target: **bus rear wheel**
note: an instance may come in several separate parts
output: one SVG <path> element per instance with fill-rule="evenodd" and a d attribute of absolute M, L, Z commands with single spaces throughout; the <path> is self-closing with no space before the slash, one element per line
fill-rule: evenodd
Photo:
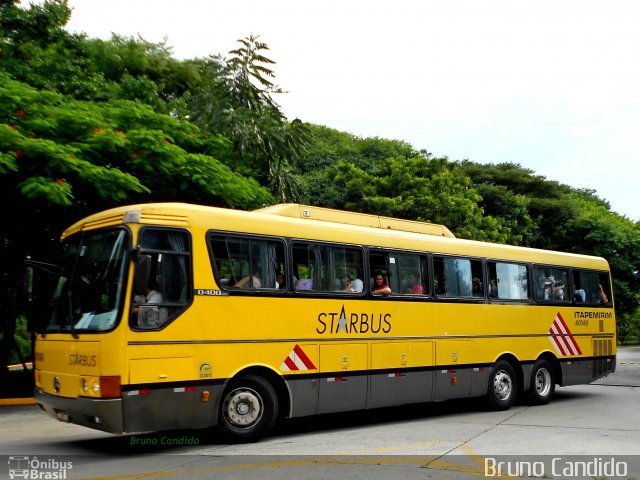
<path fill-rule="evenodd" d="M 278 398 L 272 385 L 262 377 L 256 376 L 244 376 L 232 381 L 225 392 L 220 407 L 220 425 L 225 434 L 236 440 L 246 442 L 257 441 L 270 431 L 275 424 L 278 417 Z"/>
<path fill-rule="evenodd" d="M 538 359 L 534 365 L 532 372 L 530 387 L 530 397 L 533 404 L 540 405 L 547 404 L 553 397 L 555 390 L 555 385 L 554 370 L 548 361 L 543 359 Z"/>
<path fill-rule="evenodd" d="M 487 397 L 491 407 L 497 410 L 505 410 L 510 408 L 514 403 L 516 399 L 518 390 L 518 384 L 516 374 L 512 365 L 508 361 L 500 360 L 494 364 L 491 370 L 489 381 Z"/>

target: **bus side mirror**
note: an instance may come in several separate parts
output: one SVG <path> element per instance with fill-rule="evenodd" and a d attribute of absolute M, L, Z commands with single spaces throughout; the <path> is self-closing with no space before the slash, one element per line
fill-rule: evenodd
<path fill-rule="evenodd" d="M 145 295 L 150 281 L 150 276 L 152 259 L 151 255 L 140 254 L 136 260 L 134 283 L 135 295 Z"/>
<path fill-rule="evenodd" d="M 29 331 L 38 333 L 43 330 L 47 323 L 50 315 L 51 302 L 45 301 L 51 299 L 56 289 L 56 284 L 60 283 L 60 276 L 63 270 L 57 265 L 33 260 L 27 255 L 25 262 L 24 281 L 23 283 L 25 307 L 25 314 Z"/>

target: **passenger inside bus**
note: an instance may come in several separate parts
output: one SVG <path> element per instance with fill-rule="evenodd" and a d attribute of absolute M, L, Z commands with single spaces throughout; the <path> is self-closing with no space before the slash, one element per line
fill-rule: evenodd
<path fill-rule="evenodd" d="M 306 279 L 302 278 L 298 280 L 297 280 L 295 284 L 295 290 L 312 290 L 313 288 L 313 281 L 310 279 Z"/>
<path fill-rule="evenodd" d="M 479 278 L 475 277 L 472 280 L 472 295 L 475 297 L 484 297 L 484 292 L 482 288 L 482 284 Z"/>
<path fill-rule="evenodd" d="M 354 290 L 351 278 L 348 275 L 341 279 L 341 287 L 340 291 L 352 293 L 354 292 Z"/>
<path fill-rule="evenodd" d="M 607 296 L 601 284 L 599 284 L 598 287 L 598 295 L 602 304 L 606 304 L 609 303 L 608 297 Z"/>
<path fill-rule="evenodd" d="M 160 318 L 161 314 L 161 310 L 157 305 L 163 302 L 162 294 L 156 290 L 154 285 L 150 284 L 146 290 L 146 295 L 137 295 L 134 300 L 134 311 L 138 316 L 138 325 L 145 328 L 156 327 L 163 319 Z"/>
<path fill-rule="evenodd" d="M 424 294 L 424 288 L 422 284 L 418 280 L 418 275 L 414 272 L 410 272 L 407 277 L 407 286 L 405 290 L 406 293 L 419 294 Z"/>
<path fill-rule="evenodd" d="M 372 293 L 379 294 L 387 295 L 392 293 L 391 288 L 388 286 L 382 273 L 378 271 L 374 278 L 374 284 L 372 288 Z"/>
<path fill-rule="evenodd" d="M 496 279 L 491 279 L 489 283 L 489 297 L 495 298 L 498 297 L 498 290 L 497 283 Z"/>
<path fill-rule="evenodd" d="M 261 276 L 259 271 L 255 271 L 253 276 L 249 275 L 245 276 L 235 283 L 232 287 L 239 288 L 262 288 Z"/>
<path fill-rule="evenodd" d="M 575 289 L 573 297 L 574 303 L 584 303 L 586 300 L 586 293 L 584 289 L 578 284 L 576 284 L 576 289 Z"/>
<path fill-rule="evenodd" d="M 556 281 L 555 277 L 550 273 L 544 281 L 543 289 L 544 293 L 544 300 L 564 300 L 564 292 L 565 286 L 562 281 Z"/>

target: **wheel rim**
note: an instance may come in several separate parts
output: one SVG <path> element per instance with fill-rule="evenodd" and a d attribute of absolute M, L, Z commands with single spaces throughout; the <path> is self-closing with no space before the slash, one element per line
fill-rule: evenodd
<path fill-rule="evenodd" d="M 264 411 L 262 398 L 255 390 L 247 388 L 237 388 L 230 392 L 226 397 L 224 402 L 223 411 L 225 419 L 230 426 L 239 429 L 246 429 L 251 427 L 260 421 Z"/>
<path fill-rule="evenodd" d="M 548 369 L 544 368 L 537 369 L 535 376 L 535 389 L 537 393 L 540 397 L 545 397 L 549 394 L 551 387 L 551 375 Z"/>
<path fill-rule="evenodd" d="M 513 389 L 513 385 L 511 377 L 506 371 L 502 370 L 495 375 L 493 383 L 493 387 L 496 398 L 501 401 L 505 401 L 509 398 L 511 394 Z"/>

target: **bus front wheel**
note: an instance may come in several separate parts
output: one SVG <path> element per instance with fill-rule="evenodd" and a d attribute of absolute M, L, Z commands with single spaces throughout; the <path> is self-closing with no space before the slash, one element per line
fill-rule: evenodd
<path fill-rule="evenodd" d="M 272 385 L 262 377 L 256 376 L 245 376 L 233 380 L 225 392 L 220 409 L 220 424 L 224 432 L 235 440 L 244 441 L 255 441 L 263 437 L 275 425 L 278 415 L 278 398 Z"/>
<path fill-rule="evenodd" d="M 555 385 L 554 370 L 547 360 L 539 359 L 534 365 L 531 378 L 530 389 L 530 397 L 533 403 L 539 405 L 547 404 L 553 397 L 555 390 Z"/>
<path fill-rule="evenodd" d="M 516 373 L 512 365 L 508 361 L 500 360 L 494 364 L 491 370 L 489 381 L 487 397 L 490 404 L 494 409 L 501 410 L 505 410 L 511 407 L 514 403 L 516 399 L 518 388 Z"/>

